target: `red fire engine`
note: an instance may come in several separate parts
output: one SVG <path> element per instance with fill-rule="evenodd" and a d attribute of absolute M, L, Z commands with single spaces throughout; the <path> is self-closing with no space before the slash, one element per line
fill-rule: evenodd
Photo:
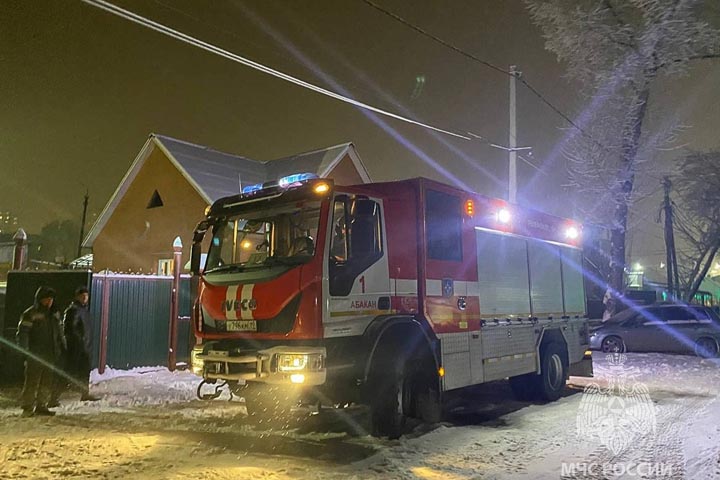
<path fill-rule="evenodd" d="M 591 375 L 580 240 L 581 224 L 421 178 L 353 186 L 335 186 L 331 181 L 300 173 L 274 182 L 245 187 L 241 194 L 215 201 L 196 230 L 191 263 L 196 283 L 194 334 L 200 339 L 192 354 L 193 367 L 208 383 L 226 382 L 233 392 L 245 398 L 250 415 L 277 415 L 297 401 L 326 406 L 356 402 L 369 404 L 375 435 L 400 436 L 407 417 L 436 421 L 447 391 L 508 377 L 513 391 L 520 399 L 558 399 L 569 375 Z M 201 269 L 201 249 L 210 243 Z"/>

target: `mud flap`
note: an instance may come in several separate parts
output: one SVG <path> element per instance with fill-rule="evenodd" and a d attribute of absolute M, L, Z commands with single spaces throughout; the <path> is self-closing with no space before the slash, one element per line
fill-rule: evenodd
<path fill-rule="evenodd" d="M 586 353 L 586 354 L 581 361 L 570 365 L 569 368 L 569 376 L 584 377 L 593 377 L 594 372 L 593 371 L 592 356 Z"/>

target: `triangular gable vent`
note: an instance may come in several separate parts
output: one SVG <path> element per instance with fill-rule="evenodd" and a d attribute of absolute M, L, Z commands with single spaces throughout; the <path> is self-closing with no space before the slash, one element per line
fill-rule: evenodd
<path fill-rule="evenodd" d="M 149 209 L 160 207 L 162 207 L 164 204 L 157 190 L 156 189 L 153 193 L 151 198 L 146 208 Z"/>

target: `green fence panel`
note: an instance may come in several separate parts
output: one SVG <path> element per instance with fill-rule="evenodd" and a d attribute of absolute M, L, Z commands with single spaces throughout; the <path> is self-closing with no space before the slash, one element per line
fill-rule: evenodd
<path fill-rule="evenodd" d="M 113 275 L 95 275 L 93 282 L 93 296 L 91 310 L 98 326 L 94 357 L 97 364 L 99 348 L 100 320 L 102 316 L 102 300 L 104 287 L 109 289 L 109 302 L 107 344 L 107 365 L 113 368 L 126 369 L 141 366 L 166 366 L 168 358 L 169 322 L 172 287 L 172 278 L 155 276 Z M 188 349 L 189 321 L 182 318 L 178 320 L 177 363 L 188 362 Z M 190 317 L 190 299 L 189 278 L 182 278 L 179 296 L 179 317 Z"/>

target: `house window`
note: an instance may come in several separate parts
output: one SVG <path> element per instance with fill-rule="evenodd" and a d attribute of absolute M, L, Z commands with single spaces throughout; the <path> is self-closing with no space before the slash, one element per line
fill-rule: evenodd
<path fill-rule="evenodd" d="M 155 190 L 152 195 L 151 198 L 148 203 L 146 208 L 149 209 L 160 207 L 162 207 L 164 204 L 157 190 Z"/>
<path fill-rule="evenodd" d="M 160 259 L 158 262 L 158 275 L 163 276 L 172 276 L 173 272 L 173 259 Z"/>

